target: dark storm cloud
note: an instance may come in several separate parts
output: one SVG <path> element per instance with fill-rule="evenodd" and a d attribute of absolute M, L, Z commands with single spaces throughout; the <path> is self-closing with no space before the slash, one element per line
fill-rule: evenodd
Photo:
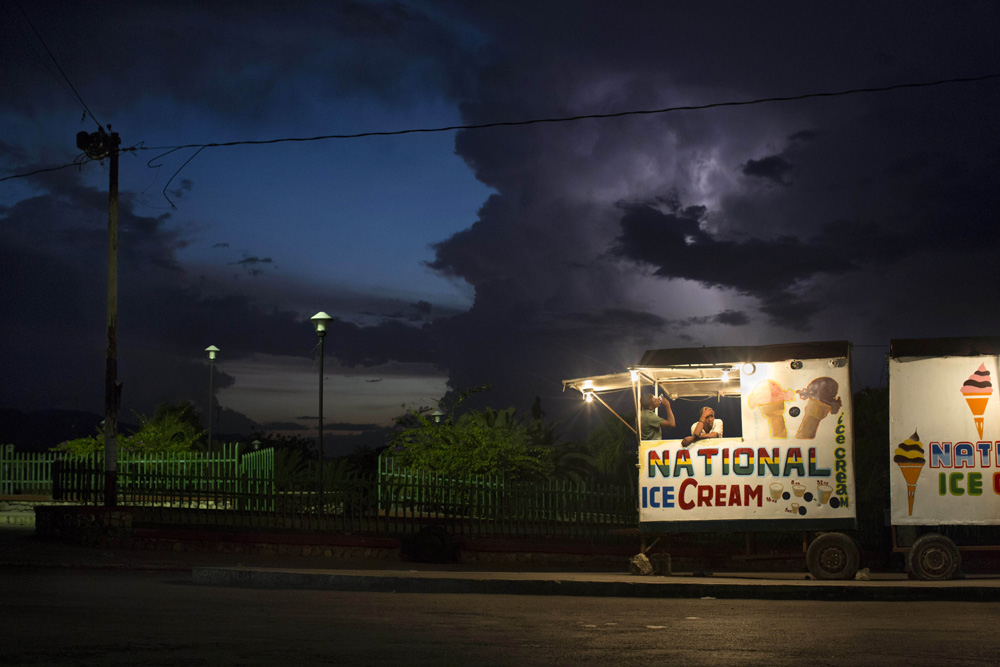
<path fill-rule="evenodd" d="M 673 322 L 674 325 L 683 327 L 704 325 L 709 324 L 718 324 L 732 326 L 744 326 L 750 323 L 750 319 L 746 313 L 732 310 L 727 310 L 716 314 L 708 316 L 696 316 Z"/>
<path fill-rule="evenodd" d="M 578 327 L 583 326 L 590 330 L 597 328 L 611 328 L 615 333 L 622 329 L 656 331 L 662 328 L 666 321 L 661 317 L 651 313 L 635 311 L 619 308 L 609 308 L 597 313 L 567 313 L 556 319 L 557 324 L 561 319 L 563 324 Z"/>
<path fill-rule="evenodd" d="M 792 165 L 782 157 L 778 155 L 774 155 L 757 160 L 752 159 L 747 161 L 742 168 L 742 173 L 748 176 L 764 178 L 780 185 L 788 185 L 785 178 L 788 173 L 792 170 Z"/>
<path fill-rule="evenodd" d="M 435 352 L 438 343 L 426 327 L 414 327 L 395 320 L 388 320 L 374 326 L 365 327 L 335 319 L 329 327 L 329 340 L 327 344 L 327 350 L 347 366 L 376 366 L 392 362 L 425 362 L 437 360 Z"/>
<path fill-rule="evenodd" d="M 258 277 L 264 273 L 259 265 L 271 265 L 273 268 L 273 261 L 271 257 L 244 256 L 244 258 L 238 261 L 228 263 L 232 265 L 238 266 L 243 269 L 245 273 L 253 277 Z"/>
<path fill-rule="evenodd" d="M 693 280 L 709 286 L 730 288 L 753 295 L 765 295 L 791 288 L 798 282 L 820 273 L 843 272 L 853 268 L 850 263 L 830 256 L 825 248 L 790 237 L 784 237 L 771 240 L 752 239 L 740 242 L 719 240 L 700 228 L 706 210 L 698 206 L 682 208 L 674 204 L 666 212 L 649 205 L 623 205 L 624 213 L 621 219 L 622 232 L 613 251 L 616 255 L 652 266 L 658 276 Z"/>
<path fill-rule="evenodd" d="M 191 191 L 193 188 L 193 182 L 189 179 L 181 179 L 180 184 L 177 188 L 168 191 L 173 199 L 179 199 L 183 198 L 184 194 Z"/>
<path fill-rule="evenodd" d="M 735 340 L 718 334 L 765 322 L 773 336 L 835 335 L 871 339 L 875 321 L 886 340 L 905 312 L 903 295 L 884 296 L 878 281 L 919 270 L 933 257 L 959 276 L 982 245 L 994 243 L 997 181 L 996 136 L 987 129 L 998 88 L 992 84 L 903 94 L 634 119 L 533 126 L 512 133 L 501 129 L 459 133 L 455 147 L 481 180 L 497 190 L 468 229 L 436 245 L 431 268 L 476 287 L 476 307 L 449 323 L 456 346 L 450 350 L 453 384 L 493 375 L 502 384 L 573 376 L 582 359 L 590 359 L 588 372 L 606 372 L 622 354 L 649 340 L 664 348 L 675 337 L 696 342 L 709 330 L 720 343 Z M 956 75 L 999 60 L 997 44 L 983 23 L 997 20 L 997 8 L 980 4 L 953 8 L 922 6 L 919 12 L 869 3 L 848 8 L 782 3 L 764 10 L 745 3 L 642 4 L 642 12 L 599 12 L 597 6 L 552 2 L 526 10 L 533 20 L 493 7 L 458 5 L 457 11 L 492 37 L 490 54 L 501 64 L 481 69 L 479 95 L 461 106 L 467 122 L 487 122 L 499 117 L 530 118 L 743 99 Z M 717 312 L 692 316 L 670 303 L 680 280 L 702 284 L 722 305 Z M 934 312 L 953 302 L 953 285 L 934 287 Z M 667 309 L 645 313 L 637 303 L 655 290 Z M 649 275 L 662 280 L 660 289 L 641 279 Z M 614 271 L 614 257 L 634 268 Z"/>
<path fill-rule="evenodd" d="M 998 235 L 1000 156 L 994 119 L 999 89 L 995 82 L 775 105 L 458 132 L 454 150 L 494 193 L 465 229 L 437 242 L 427 267 L 475 292 L 469 312 L 417 306 L 379 294 L 349 294 L 354 310 L 384 321 L 368 326 L 343 319 L 333 322 L 326 350 L 349 367 L 416 361 L 447 369 L 453 389 L 493 383 L 487 403 L 526 406 L 540 393 L 548 404 L 563 378 L 619 371 L 649 348 L 678 343 L 719 344 L 814 335 L 883 340 L 893 335 L 958 334 L 998 323 L 987 303 L 1000 297 L 987 269 Z M 457 100 L 465 123 L 655 108 L 961 76 L 1000 61 L 994 3 L 688 3 L 636 2 L 627 9 L 597 1 L 473 3 L 442 0 L 428 3 L 289 3 L 241 2 L 238 13 L 216 3 L 133 2 L 115 9 L 115 35 L 69 73 L 91 100 L 136 101 L 155 93 L 171 95 L 194 115 L 254 120 L 269 132 L 290 113 L 324 100 L 317 92 L 353 93 L 403 107 L 414 101 Z M 68 172 L 38 177 L 46 192 L 4 208 L 0 237 L 3 313 L 24 313 L 6 325 L 0 339 L 23 387 L 3 389 L 5 401 L 23 388 L 39 402 L 54 385 L 69 403 L 100 395 L 103 357 L 103 280 L 107 195 Z M 268 273 L 265 281 L 202 280 L 178 264 L 176 251 L 189 241 L 168 216 L 139 216 L 126 202 L 122 208 L 122 341 L 148 355 L 122 354 L 174 395 L 204 390 L 206 363 L 193 359 L 180 371 L 175 361 L 214 342 L 233 358 L 254 353 L 308 355 L 317 341 L 297 304 L 348 300 L 341 285 L 297 285 Z M 64 92 L 54 86 L 36 94 L 43 69 L 10 69 L 0 107 L 37 119 Z M 99 4 L 40 1 L 27 10 L 64 16 L 63 28 L 88 36 L 108 28 Z M 74 40 L 51 35 L 61 61 L 72 62 Z M 12 42 L 0 46 L 0 60 L 34 61 Z M 25 341 L 46 350 L 44 367 Z M 129 367 L 125 395 L 141 373 Z M 118 80 L 99 77 L 105 71 L 124 71 Z M 255 282 L 253 296 L 234 285 Z M 28 155 L 16 145 L 7 156 Z"/>
<path fill-rule="evenodd" d="M 297 422 L 267 422 L 260 426 L 261 430 L 266 431 L 304 431 L 310 428 Z M 310 419 L 314 420 L 318 418 L 314 416 L 301 416 L 297 419 L 307 420 Z"/>
<path fill-rule="evenodd" d="M 451 98 L 469 87 L 473 48 L 415 6 L 400 2 L 375 3 L 346 1 L 333 3 L 290 2 L 282 6 L 277 20 L 275 3 L 262 0 L 241 2 L 236 13 L 232 5 L 185 0 L 166 7 L 155 0 L 140 0 L 116 5 L 112 17 L 103 3 L 44 0 L 23 5 L 32 24 L 45 28 L 43 36 L 59 62 L 72 64 L 80 59 L 72 50 L 80 35 L 101 35 L 113 31 L 115 39 L 102 40 L 102 48 L 88 51 L 85 66 L 66 68 L 77 89 L 86 91 L 98 120 L 107 117 L 106 109 L 96 101 L 113 99 L 118 107 L 153 91 L 226 116 L 262 119 L 272 111 L 309 103 L 317 90 L 289 85 L 289 72 L 314 79 L 316 88 L 337 94 L 363 93 L 397 101 L 438 91 Z M 29 66 L 8 69 L 0 108 L 9 108 L 34 116 L 64 92 L 55 84 L 48 95 L 38 93 L 38 78 L 56 76 L 36 45 L 20 38 L 0 46 L 0 62 L 20 62 Z M 28 37 L 34 33 L 19 11 L 12 9 L 10 18 Z M 100 73 L 115 70 L 121 78 L 114 85 Z M 54 14 L 61 16 L 59 23 L 42 20 Z M 211 45 L 210 49 L 192 48 L 192 44 Z"/>
<path fill-rule="evenodd" d="M 18 313 L 0 332 L 5 371 L 19 381 L 1 383 L 0 404 L 35 409 L 55 405 L 95 411 L 103 404 L 105 348 L 105 303 L 107 252 L 107 193 L 82 185 L 79 174 L 67 171 L 38 175 L 31 180 L 47 193 L 20 201 L 0 214 L 0 305 L 5 313 Z M 230 292 L 218 281 L 195 277 L 177 263 L 175 252 L 186 244 L 182 232 L 173 226 L 170 213 L 155 217 L 138 216 L 125 196 L 119 204 L 119 378 L 124 382 L 122 414 L 149 414 L 162 401 L 191 400 L 203 413 L 209 372 L 203 349 L 211 343 L 222 347 L 221 358 L 233 361 L 252 354 L 307 355 L 317 346 L 314 331 L 299 313 L 275 307 L 268 300 Z M 326 352 L 348 366 L 390 365 L 378 372 L 392 372 L 393 362 L 434 362 L 434 341 L 426 330 L 392 321 L 368 327 L 338 320 L 331 324 Z M 220 432 L 242 432 L 254 429 L 252 421 L 230 409 L 220 409 L 215 423 Z M 216 367 L 213 384 L 217 392 L 233 385 L 236 379 Z M 269 258 L 246 257 L 237 264 L 254 266 L 271 264 Z M 409 311 L 428 314 L 435 308 L 428 302 L 412 303 Z M 43 356 L 33 353 L 37 345 L 48 350 Z"/>
<path fill-rule="evenodd" d="M 90 410 L 102 404 L 104 374 L 107 261 L 107 193 L 81 185 L 80 175 L 69 170 L 38 175 L 31 180 L 48 193 L 18 201 L 0 216 L 0 280 L 4 284 L 0 304 L 4 313 L 18 313 L 0 331 L 6 371 L 19 381 L 2 383 L 0 403 L 35 408 L 56 405 Z M 147 217 L 135 214 L 126 196 L 119 204 L 119 376 L 123 381 L 124 414 L 133 409 L 148 415 L 160 401 L 192 400 L 201 406 L 209 369 L 201 351 L 211 342 L 226 341 L 224 353 L 229 359 L 256 352 L 283 354 L 298 351 L 306 354 L 314 344 L 314 336 L 292 312 L 263 311 L 245 296 L 213 294 L 213 287 L 192 279 L 179 266 L 174 253 L 185 244 L 180 232 L 171 226 L 170 216 Z M 216 369 L 215 389 L 231 386 L 233 378 Z M 48 350 L 43 356 L 31 351 L 39 348 Z"/>

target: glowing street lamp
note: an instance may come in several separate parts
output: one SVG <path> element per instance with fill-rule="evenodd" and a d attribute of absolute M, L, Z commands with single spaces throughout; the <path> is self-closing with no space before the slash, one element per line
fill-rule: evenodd
<path fill-rule="evenodd" d="M 319 399 L 318 430 L 318 454 L 319 458 L 318 473 L 318 493 L 319 507 L 322 508 L 324 451 L 323 438 L 323 403 L 324 367 L 324 343 L 328 325 L 334 319 L 322 311 L 311 317 L 319 340 Z"/>
<path fill-rule="evenodd" d="M 208 354 L 210 367 L 209 380 L 208 424 L 208 452 L 211 453 L 212 449 L 212 418 L 214 398 L 213 383 L 215 358 L 220 349 L 213 345 L 211 345 L 204 349 Z"/>

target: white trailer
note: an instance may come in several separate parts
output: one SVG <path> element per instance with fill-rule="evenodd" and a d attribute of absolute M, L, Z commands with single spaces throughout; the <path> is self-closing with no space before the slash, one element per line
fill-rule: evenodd
<path fill-rule="evenodd" d="M 900 339 L 890 341 L 889 366 L 890 421 L 889 464 L 893 551 L 905 554 L 907 570 L 921 580 L 953 579 L 961 565 L 961 551 L 999 550 L 1000 545 L 959 545 L 942 533 L 945 526 L 1000 526 L 1000 395 L 995 395 L 1000 351 L 1000 337 Z M 897 528 L 905 526 L 919 535 L 909 546 L 901 546 Z"/>
<path fill-rule="evenodd" d="M 821 579 L 852 579 L 860 566 L 860 548 L 850 536 L 841 531 L 856 529 L 852 398 L 849 342 L 823 342 L 780 345 L 649 350 L 638 363 L 622 373 L 566 380 L 563 387 L 579 391 L 587 401 L 597 401 L 615 411 L 607 395 L 629 393 L 637 418 L 631 426 L 638 437 L 639 528 L 645 552 L 648 539 L 668 533 L 802 531 L 809 572 Z M 685 445 L 683 438 L 690 434 L 691 422 L 679 423 L 663 437 L 641 440 L 640 418 L 642 395 L 666 395 L 672 401 L 696 401 L 727 415 L 722 438 L 706 438 Z"/>

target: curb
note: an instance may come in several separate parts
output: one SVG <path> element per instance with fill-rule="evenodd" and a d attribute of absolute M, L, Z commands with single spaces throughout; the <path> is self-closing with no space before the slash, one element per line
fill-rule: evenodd
<path fill-rule="evenodd" d="M 324 590 L 329 591 L 435 594 L 462 594 L 549 595 L 637 598 L 740 599 L 839 601 L 885 601 L 916 602 L 923 601 L 996 602 L 1000 597 L 996 587 L 952 586 L 925 587 L 909 583 L 887 584 L 816 582 L 797 584 L 764 583 L 746 580 L 742 583 L 693 581 L 685 582 L 670 578 L 644 578 L 631 581 L 625 579 L 602 581 L 565 578 L 528 579 L 503 575 L 459 577 L 374 575 L 247 568 L 194 567 L 192 571 L 192 583 L 199 585 L 270 589 Z"/>

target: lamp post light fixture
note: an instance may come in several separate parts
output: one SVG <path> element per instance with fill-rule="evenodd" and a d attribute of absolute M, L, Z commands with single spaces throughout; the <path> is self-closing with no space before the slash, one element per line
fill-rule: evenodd
<path fill-rule="evenodd" d="M 209 381 L 208 421 L 208 452 L 211 453 L 212 449 L 212 418 L 214 398 L 213 384 L 214 372 L 214 366 L 216 354 L 221 350 L 212 344 L 204 349 L 208 354 L 209 362 L 210 366 Z"/>
<path fill-rule="evenodd" d="M 319 382 L 318 447 L 318 500 L 319 507 L 323 508 L 323 472 L 324 456 L 323 433 L 323 413 L 324 357 L 324 343 L 328 325 L 334 319 L 322 311 L 311 317 L 319 340 Z"/>

